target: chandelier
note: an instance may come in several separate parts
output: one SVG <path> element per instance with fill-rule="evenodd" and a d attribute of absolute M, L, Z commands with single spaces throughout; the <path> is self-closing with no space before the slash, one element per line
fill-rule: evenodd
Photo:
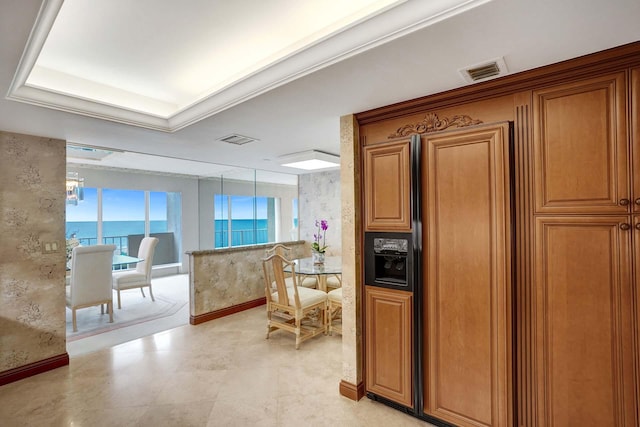
<path fill-rule="evenodd" d="M 79 178 L 79 174 L 76 172 L 67 172 L 66 181 L 66 204 L 78 205 L 79 201 L 83 200 L 83 194 L 84 180 L 83 178 Z"/>

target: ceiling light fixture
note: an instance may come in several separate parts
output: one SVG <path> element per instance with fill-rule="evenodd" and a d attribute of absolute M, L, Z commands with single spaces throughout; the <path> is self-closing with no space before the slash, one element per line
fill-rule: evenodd
<path fill-rule="evenodd" d="M 332 168 L 340 166 L 340 160 L 339 156 L 315 150 L 306 151 L 282 156 L 278 159 L 282 166 L 307 170 L 314 170 Z"/>
<path fill-rule="evenodd" d="M 76 172 L 67 172 L 66 185 L 66 200 L 67 204 L 75 205 L 77 206 L 79 201 L 83 201 L 83 195 L 84 179 L 79 177 L 79 174 Z"/>

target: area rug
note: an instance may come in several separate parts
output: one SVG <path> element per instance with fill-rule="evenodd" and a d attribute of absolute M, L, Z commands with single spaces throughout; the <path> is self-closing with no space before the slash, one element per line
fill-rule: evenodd
<path fill-rule="evenodd" d="M 165 295 L 158 295 L 154 292 L 155 301 L 151 301 L 148 292 L 145 292 L 146 297 L 142 297 L 141 293 L 137 290 L 122 292 L 122 309 L 117 309 L 117 300 L 114 293 L 114 322 L 109 324 L 109 314 L 101 314 L 100 306 L 84 308 L 76 311 L 78 332 L 72 332 L 72 317 L 70 308 L 66 310 L 66 325 L 67 341 L 72 341 L 121 328 L 173 315 L 185 305 L 187 301 L 174 299 Z"/>

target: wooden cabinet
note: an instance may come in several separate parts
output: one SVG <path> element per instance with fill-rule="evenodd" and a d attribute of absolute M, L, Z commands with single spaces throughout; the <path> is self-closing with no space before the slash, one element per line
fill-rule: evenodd
<path fill-rule="evenodd" d="M 631 285 L 631 235 L 635 232 L 629 226 L 629 216 L 566 216 L 562 217 L 537 217 L 536 222 L 535 274 L 536 278 L 535 343 L 538 398 L 538 426 L 637 426 L 634 363 L 633 291 Z"/>
<path fill-rule="evenodd" d="M 410 164 L 410 139 L 364 147 L 363 152 L 364 162 L 365 216 L 365 231 L 411 231 L 411 214 L 410 189 L 411 185 Z"/>
<path fill-rule="evenodd" d="M 640 221 L 631 213 L 640 211 L 640 172 L 638 144 L 638 69 L 534 91 L 535 203 L 534 257 L 533 344 L 538 426 L 567 425 L 637 426 L 638 371 L 637 326 L 638 314 L 634 310 L 638 302 L 633 283 L 639 283 L 640 231 L 634 227 Z"/>
<path fill-rule="evenodd" d="M 413 357 L 412 337 L 413 325 L 413 293 L 404 291 L 392 290 L 377 287 L 365 286 L 366 314 L 365 334 L 366 346 L 366 390 L 408 407 L 413 407 L 412 361 Z"/>
<path fill-rule="evenodd" d="M 511 296 L 511 235 L 509 141 L 510 129 L 507 123 L 489 126 L 481 126 L 423 137 L 423 187 L 428 190 L 423 194 L 424 252 L 425 315 L 423 327 L 424 356 L 423 403 L 425 413 L 460 426 L 513 426 Z"/>
<path fill-rule="evenodd" d="M 626 97 L 626 72 L 614 74 L 533 91 L 533 127 L 535 184 L 535 213 L 625 213 L 629 211 L 632 198 L 629 189 L 629 173 Z"/>
<path fill-rule="evenodd" d="M 357 114 L 362 137 L 372 140 L 407 129 L 422 132 L 422 178 L 421 227 L 423 231 L 422 359 L 417 366 L 422 370 L 417 411 L 460 426 L 507 425 L 512 423 L 520 427 L 572 426 L 640 426 L 640 42 L 635 44 L 506 78 L 499 82 L 457 90 Z M 458 131 L 487 129 L 484 124 L 450 132 L 434 132 L 463 117 L 485 121 L 514 120 L 515 148 L 513 280 L 510 273 L 509 237 L 503 232 L 511 219 L 496 177 L 504 173 L 490 139 L 476 145 L 473 137 L 456 139 Z M 383 211 L 401 205 L 400 200 L 384 201 L 385 186 L 395 180 L 384 178 L 374 185 L 382 189 L 380 198 L 370 185 L 361 221 L 376 224 L 375 219 L 402 218 L 401 210 Z M 371 215 L 376 202 L 381 213 Z"/>
<path fill-rule="evenodd" d="M 640 213 L 640 68 L 631 69 L 630 78 L 631 93 L 630 106 L 630 118 L 632 163 L 633 209 L 634 213 Z"/>

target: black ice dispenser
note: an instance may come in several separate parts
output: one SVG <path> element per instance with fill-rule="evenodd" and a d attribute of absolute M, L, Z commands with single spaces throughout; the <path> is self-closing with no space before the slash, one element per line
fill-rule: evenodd
<path fill-rule="evenodd" d="M 412 234 L 408 233 L 368 232 L 365 236 L 365 281 L 368 285 L 408 291 L 413 291 L 414 285 L 412 266 L 413 266 Z"/>

